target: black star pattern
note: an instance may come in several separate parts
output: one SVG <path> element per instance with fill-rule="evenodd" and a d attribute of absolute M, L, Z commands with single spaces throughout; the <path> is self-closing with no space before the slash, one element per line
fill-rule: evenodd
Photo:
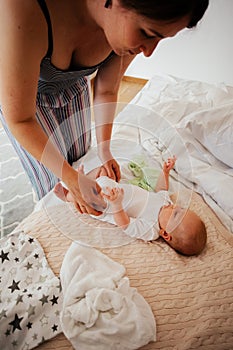
<path fill-rule="evenodd" d="M 40 299 L 38 300 L 42 302 L 42 306 L 46 303 L 48 303 L 48 299 L 49 295 L 45 296 L 43 293 L 43 297 Z"/>
<path fill-rule="evenodd" d="M 37 332 L 36 334 L 35 332 L 34 335 L 32 337 L 34 341 L 37 340 L 38 336 Z"/>
<path fill-rule="evenodd" d="M 28 314 L 28 318 L 29 318 L 34 315 L 35 315 L 35 311 L 36 307 L 30 304 L 27 310 L 26 311 Z"/>
<path fill-rule="evenodd" d="M 53 332 L 56 332 L 58 328 L 58 327 L 59 326 L 54 324 L 52 328 Z"/>
<path fill-rule="evenodd" d="M 23 303 L 23 295 L 21 295 L 19 294 L 16 300 L 16 305 L 21 302 Z"/>
<path fill-rule="evenodd" d="M 60 296 L 61 286 L 60 279 L 58 279 L 53 293 L 44 290 L 44 282 L 49 276 L 39 269 L 44 268 L 43 254 L 36 248 L 37 242 L 35 238 L 26 235 L 23 239 L 20 236 L 19 245 L 16 241 L 7 246 L 0 246 L 0 266 L 2 262 L 2 279 L 0 275 L 0 287 L 4 281 L 4 286 L 7 297 L 6 301 L 8 305 L 13 302 L 16 307 L 8 316 L 5 310 L 0 310 L 0 320 L 4 321 L 6 325 L 2 333 L 2 338 L 4 338 L 12 348 L 17 349 L 19 345 L 18 338 L 22 333 L 26 332 L 30 335 L 30 339 L 36 343 L 45 341 L 43 335 L 43 331 L 46 326 L 50 336 L 53 336 L 58 333 L 60 329 L 60 325 L 52 322 L 45 312 L 47 307 L 55 309 L 54 315 L 59 319 L 59 312 L 56 310 L 60 301 Z M 37 305 L 41 305 L 40 307 L 43 317 L 42 321 L 38 320 L 39 326 L 34 321 L 33 315 L 37 314 Z M 38 284 L 33 286 L 32 291 L 29 284 L 34 281 L 32 276 L 34 269 L 40 279 Z M 5 273 L 7 273 L 8 267 L 12 262 L 13 266 L 12 270 L 7 278 L 5 284 Z M 34 291 L 39 290 L 37 298 L 37 302 L 36 306 L 32 306 L 34 301 Z M 20 257 L 19 247 L 26 248 L 26 253 Z M 26 274 L 27 279 L 18 275 L 18 268 L 24 274 Z M 37 334 L 40 325 L 39 321 L 44 328 Z M 25 304 L 25 310 L 21 307 Z M 38 274 L 36 270 L 38 264 Z M 24 343 L 29 346 L 27 342 Z"/>
<path fill-rule="evenodd" d="M 15 319 L 8 324 L 13 326 L 13 333 L 16 329 L 21 330 L 20 322 L 23 320 L 23 317 L 19 318 L 17 314 L 15 314 Z"/>
<path fill-rule="evenodd" d="M 11 293 L 12 293 L 16 290 L 20 290 L 19 286 L 18 285 L 20 281 L 16 282 L 17 281 L 13 280 L 12 285 L 7 288 L 11 289 Z"/>
<path fill-rule="evenodd" d="M 7 331 L 6 330 L 5 334 L 7 338 L 10 334 L 10 330 L 8 328 Z"/>
<path fill-rule="evenodd" d="M 2 263 L 6 260 L 8 260 L 9 262 L 9 260 L 8 256 L 9 252 L 5 253 L 2 249 L 1 252 L 0 258 L 2 259 Z"/>
<path fill-rule="evenodd" d="M 25 326 L 29 329 L 33 328 L 32 327 L 32 323 L 31 322 L 27 322 L 29 323 Z"/>
<path fill-rule="evenodd" d="M 38 345 L 40 345 L 45 342 L 45 340 L 44 335 L 41 339 L 41 340 Z"/>
<path fill-rule="evenodd" d="M 52 299 L 49 300 L 52 302 L 52 305 L 57 304 L 59 303 L 57 302 L 59 297 L 55 297 L 55 296 L 54 294 Z"/>
<path fill-rule="evenodd" d="M 28 262 L 25 266 L 26 269 L 28 270 L 32 269 L 33 264 L 32 264 Z"/>
<path fill-rule="evenodd" d="M 0 313 L 0 321 L 4 316 L 6 319 L 7 315 L 6 314 L 7 310 L 6 309 L 2 309 L 2 311 Z"/>

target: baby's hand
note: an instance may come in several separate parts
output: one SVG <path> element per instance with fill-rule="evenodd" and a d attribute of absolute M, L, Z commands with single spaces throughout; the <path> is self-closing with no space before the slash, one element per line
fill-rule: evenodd
<path fill-rule="evenodd" d="M 172 168 L 173 170 L 176 160 L 176 156 L 171 157 L 173 158 L 168 158 L 167 162 L 164 162 L 163 169 L 164 173 L 169 173 Z"/>
<path fill-rule="evenodd" d="M 102 196 L 109 201 L 113 203 L 111 204 L 117 205 L 122 203 L 124 196 L 124 192 L 123 188 L 112 188 L 106 187 L 106 191 L 105 192 L 101 191 Z"/>

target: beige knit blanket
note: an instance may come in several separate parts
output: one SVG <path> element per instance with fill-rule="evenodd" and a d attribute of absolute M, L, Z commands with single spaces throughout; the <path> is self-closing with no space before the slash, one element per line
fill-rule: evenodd
<path fill-rule="evenodd" d="M 163 240 L 148 244 L 141 241 L 134 241 L 120 247 L 99 249 L 112 259 L 124 265 L 132 287 L 136 287 L 150 305 L 157 323 L 157 342 L 146 345 L 142 350 L 188 350 L 192 349 L 215 350 L 233 350 L 233 235 L 226 230 L 199 195 L 193 194 L 191 207 L 205 222 L 208 234 L 207 246 L 201 255 L 197 257 L 183 257 L 172 250 Z M 43 247 L 49 263 L 55 274 L 59 273 L 64 254 L 72 242 L 64 233 L 64 228 L 68 228 L 73 224 L 69 217 L 66 204 L 31 214 L 20 226 L 25 232 L 37 238 Z M 71 343 L 61 334 L 38 347 L 42 350 L 63 350 L 72 349 Z M 93 219 L 89 218 L 91 225 L 90 234 L 98 233 L 98 229 L 93 226 Z M 82 230 L 82 221 L 78 226 L 74 230 Z M 63 221 L 63 230 L 58 229 Z M 100 223 L 108 228 L 107 223 Z"/>

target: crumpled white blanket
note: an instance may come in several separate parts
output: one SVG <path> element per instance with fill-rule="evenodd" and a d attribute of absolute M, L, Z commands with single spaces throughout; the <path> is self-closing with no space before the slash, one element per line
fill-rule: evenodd
<path fill-rule="evenodd" d="M 72 243 L 66 254 L 62 265 L 60 274 L 64 298 L 63 306 L 61 314 L 61 326 L 65 335 L 70 341 L 75 349 L 90 350 L 94 349 L 97 350 L 126 350 L 137 349 L 151 341 L 156 341 L 156 325 L 154 317 L 150 307 L 143 297 L 139 294 L 135 288 L 130 287 L 129 279 L 125 276 L 125 268 L 120 263 L 115 262 L 99 251 L 93 248 Z"/>

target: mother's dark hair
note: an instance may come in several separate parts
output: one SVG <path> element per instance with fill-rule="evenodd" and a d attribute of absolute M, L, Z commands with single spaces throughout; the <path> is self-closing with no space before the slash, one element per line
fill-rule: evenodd
<path fill-rule="evenodd" d="M 186 28 L 191 28 L 196 26 L 199 21 L 203 16 L 209 4 L 209 0 L 142 0 L 118 0 L 121 6 L 129 10 L 133 10 L 139 14 L 148 18 L 156 20 L 168 21 L 169 22 L 178 20 L 186 15 L 190 15 L 190 20 Z"/>

